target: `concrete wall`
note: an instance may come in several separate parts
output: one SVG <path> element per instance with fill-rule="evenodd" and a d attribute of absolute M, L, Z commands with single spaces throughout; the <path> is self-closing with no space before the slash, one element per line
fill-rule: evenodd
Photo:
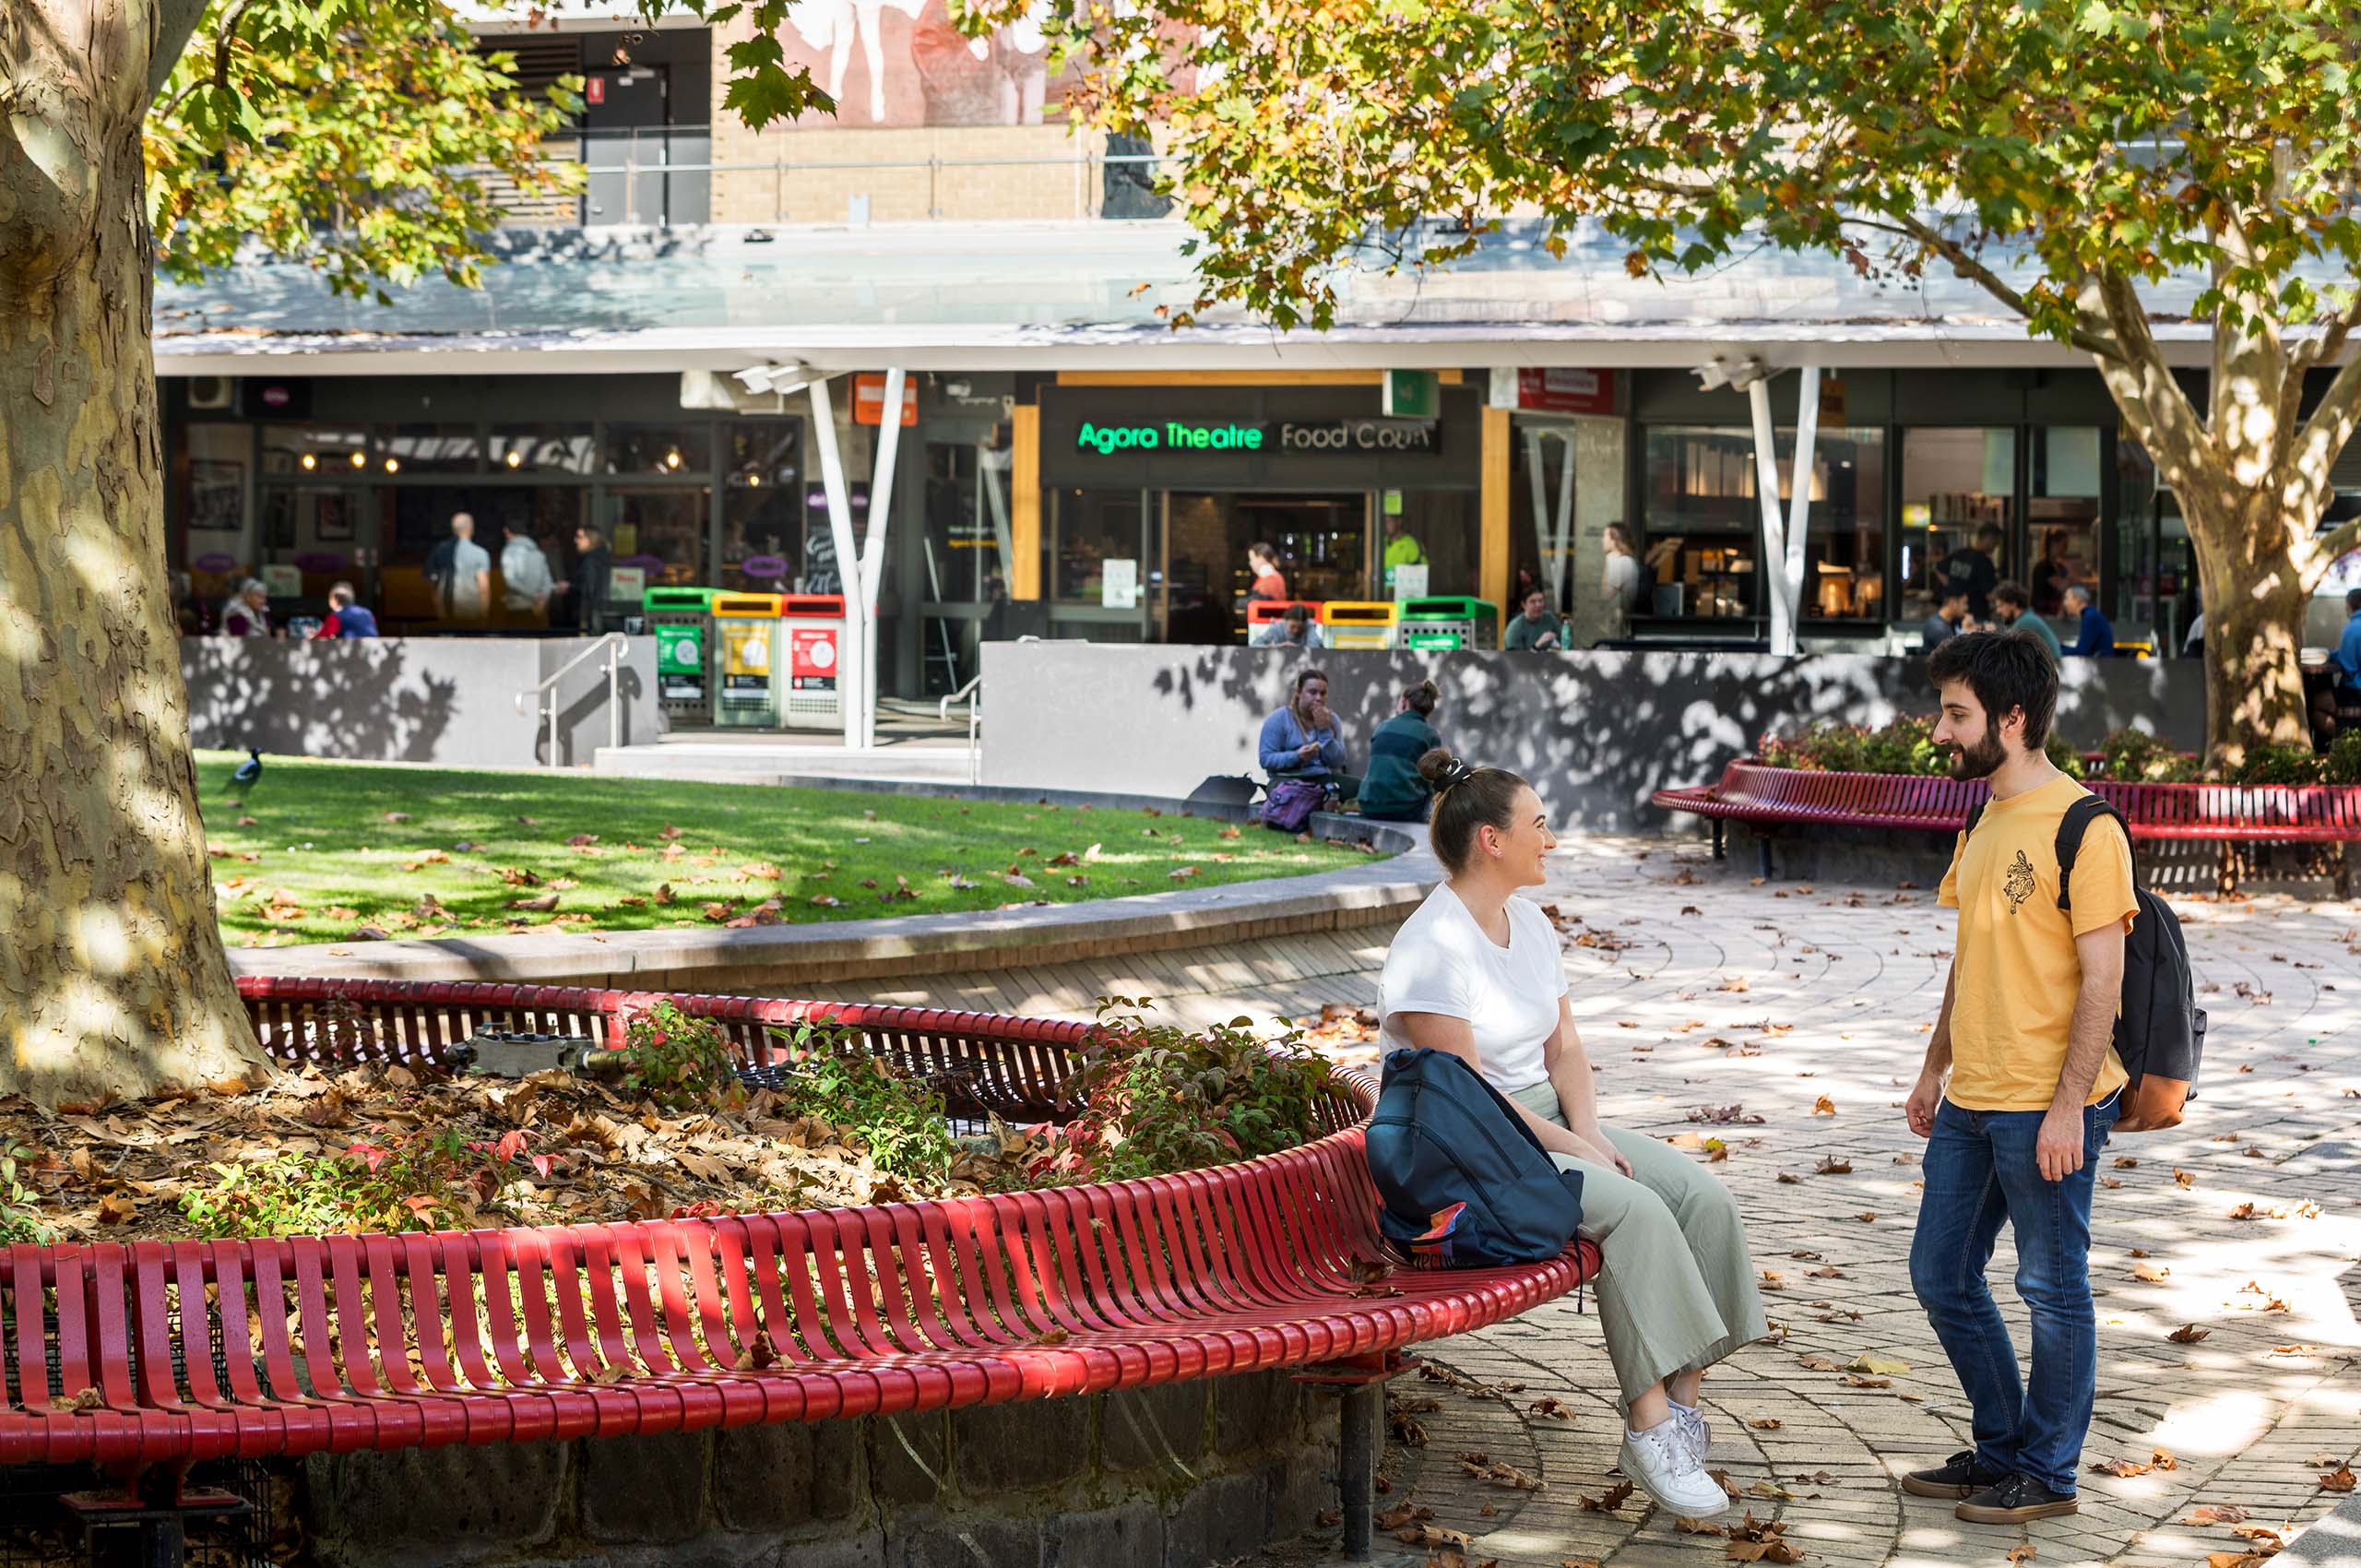
<path fill-rule="evenodd" d="M 1645 802 L 1656 788 L 1708 780 L 1766 731 L 1820 716 L 1878 724 L 1900 712 L 1933 710 L 1921 660 L 1857 655 L 1816 655 L 1789 659 L 1756 655 L 1582 652 L 1560 655 L 1328 651 L 1311 656 L 1252 648 L 998 642 L 983 645 L 986 784 L 1185 794 L 1209 774 L 1261 774 L 1254 749 L 1261 719 L 1284 703 L 1294 671 L 1313 660 L 1331 676 L 1331 702 L 1346 721 L 1347 749 L 1357 767 L 1366 760 L 1369 732 L 1394 710 L 1399 690 L 1430 674 L 1445 694 L 1435 722 L 1449 744 L 1472 759 L 1525 773 L 1560 823 L 1611 828 L 1660 827 L 1665 818 Z M 2061 733 L 2087 747 L 2111 730 L 2136 722 L 2192 749 L 2201 742 L 2205 698 L 2197 661 L 2069 661 L 2058 721 Z"/>
<path fill-rule="evenodd" d="M 551 765 L 546 719 L 537 724 L 533 701 L 519 714 L 516 700 L 589 645 L 589 638 L 370 638 L 328 642 L 184 637 L 182 646 L 195 746 L 319 757 L 524 766 Z M 556 766 L 587 765 L 595 747 L 609 744 L 610 726 L 603 658 L 592 658 L 560 683 Z M 665 727 L 656 696 L 654 639 L 632 638 L 620 672 L 623 742 L 651 742 Z"/>

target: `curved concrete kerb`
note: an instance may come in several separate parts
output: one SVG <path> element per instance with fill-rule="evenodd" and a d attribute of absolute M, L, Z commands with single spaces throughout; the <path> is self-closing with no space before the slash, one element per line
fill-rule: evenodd
<path fill-rule="evenodd" d="M 1372 842 L 1385 857 L 1314 874 L 1043 907 L 769 927 L 595 932 L 565 932 L 231 950 L 236 974 L 348 980 L 485 980 L 616 989 L 763 992 L 827 981 L 1076 962 L 1099 956 L 1385 923 L 1404 919 L 1442 878 L 1420 826 L 1366 822 L 1354 816 L 1320 814 L 1311 825 L 1316 835 Z M 1251 823 L 1244 806 L 1094 793 L 848 782 L 828 787 L 964 799 L 1031 801 Z"/>

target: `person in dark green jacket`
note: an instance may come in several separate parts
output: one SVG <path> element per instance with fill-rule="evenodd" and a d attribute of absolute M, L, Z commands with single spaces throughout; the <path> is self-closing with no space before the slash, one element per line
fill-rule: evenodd
<path fill-rule="evenodd" d="M 1426 821 L 1431 802 L 1431 788 L 1418 772 L 1418 758 L 1444 742 L 1430 722 L 1441 694 L 1434 682 L 1424 679 L 1400 695 L 1396 714 L 1377 727 L 1370 741 L 1370 758 L 1358 795 L 1359 815 L 1384 821 Z"/>

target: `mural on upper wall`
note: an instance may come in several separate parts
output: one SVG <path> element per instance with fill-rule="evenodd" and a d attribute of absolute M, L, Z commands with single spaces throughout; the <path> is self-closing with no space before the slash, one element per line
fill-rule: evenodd
<path fill-rule="evenodd" d="M 796 124 L 798 129 L 1038 125 L 1062 101 L 1064 80 L 1050 77 L 1048 44 L 1034 10 L 983 38 L 969 38 L 952 24 L 943 0 L 798 0 L 781 34 L 789 65 L 802 65 L 839 105 L 836 116 L 808 116 Z"/>

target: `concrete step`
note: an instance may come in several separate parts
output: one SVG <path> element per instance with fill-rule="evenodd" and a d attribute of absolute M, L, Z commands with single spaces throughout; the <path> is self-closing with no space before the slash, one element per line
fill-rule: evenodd
<path fill-rule="evenodd" d="M 852 749 L 837 744 L 800 743 L 770 740 L 738 742 L 713 741 L 671 741 L 652 744 L 596 748 L 592 770 L 607 775 L 746 783 L 775 783 L 829 778 L 962 784 L 971 781 L 971 758 L 966 746 L 900 744 Z"/>

